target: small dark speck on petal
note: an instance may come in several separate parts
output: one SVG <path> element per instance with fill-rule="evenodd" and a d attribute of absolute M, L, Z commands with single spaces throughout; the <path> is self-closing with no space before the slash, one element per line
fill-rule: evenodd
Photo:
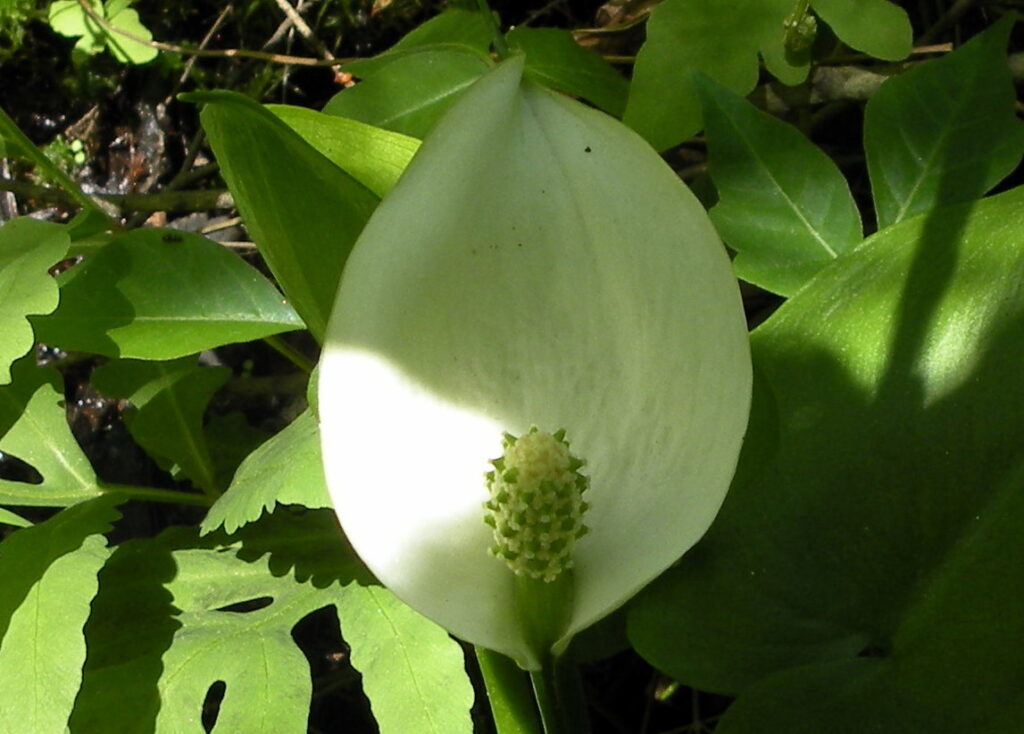
<path fill-rule="evenodd" d="M 584 150 L 585 153 L 589 153 L 593 151 L 592 150 L 590 146 L 586 146 Z"/>

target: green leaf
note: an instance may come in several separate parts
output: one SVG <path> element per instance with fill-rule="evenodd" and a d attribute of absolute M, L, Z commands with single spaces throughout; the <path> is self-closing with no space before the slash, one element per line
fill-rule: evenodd
<path fill-rule="evenodd" d="M 124 360 L 109 363 L 95 370 L 92 376 L 93 385 L 106 395 L 130 401 L 135 409 L 125 415 L 126 426 L 135 440 L 164 468 L 189 478 L 196 487 L 211 491 L 220 491 L 215 466 L 205 439 L 203 417 L 210 399 L 229 377 L 230 370 L 222 367 L 199 367 L 191 357 L 171 362 L 152 362 Z"/>
<path fill-rule="evenodd" d="M 601 109 L 615 116 L 621 116 L 624 110 L 629 86 L 625 78 L 620 74 L 598 54 L 579 45 L 570 32 L 560 29 L 519 27 L 512 30 L 506 37 L 510 48 L 523 51 L 526 55 L 525 75 L 551 88 L 581 97 L 593 103 Z"/>
<path fill-rule="evenodd" d="M 33 523 L 11 511 L 0 507 L 0 523 L 22 528 L 32 526 Z"/>
<path fill-rule="evenodd" d="M 409 732 L 422 732 L 426 734 L 472 734 L 473 727 L 469 712 L 473 702 L 473 691 L 464 670 L 463 654 L 458 644 L 440 627 L 416 613 L 382 587 L 351 584 L 342 591 L 337 606 L 344 638 L 352 647 L 352 664 L 362 673 L 363 685 L 382 734 L 403 734 Z"/>
<path fill-rule="evenodd" d="M 206 103 L 200 116 L 225 178 L 248 229 L 279 284 L 316 339 L 321 341 L 346 257 L 379 198 L 324 157 L 281 121 L 250 99 L 227 91 L 189 94 L 188 100 Z"/>
<path fill-rule="evenodd" d="M 913 31 L 906 11 L 887 0 L 811 0 L 815 11 L 831 27 L 838 37 L 852 48 L 881 59 L 896 61 L 907 57 L 912 49 Z"/>
<path fill-rule="evenodd" d="M 178 626 L 171 595 L 163 586 L 175 577 L 176 568 L 169 548 L 154 539 L 128 540 L 117 547 L 98 575 L 99 589 L 92 603 L 92 611 L 84 630 L 88 645 L 80 690 L 71 716 L 70 727 L 73 734 L 94 734 L 100 732 L 116 732 L 120 734 L 153 734 L 153 723 L 161 704 L 156 686 L 162 671 L 160 658 L 169 647 Z"/>
<path fill-rule="evenodd" d="M 940 206 L 979 197 L 1015 168 L 1024 152 L 1024 125 L 1016 119 L 1014 86 L 1005 59 L 1007 40 L 1013 21 L 1008 17 L 948 56 L 925 63 L 885 82 L 866 106 L 865 118 L 865 148 L 879 228 Z"/>
<path fill-rule="evenodd" d="M 710 173 L 719 194 L 719 202 L 709 213 L 724 240 L 739 252 L 733 263 L 737 276 L 784 296 L 792 295 L 821 268 L 862 240 L 860 215 L 844 177 L 833 162 L 795 128 L 759 110 L 745 100 L 701 75 L 697 84 L 703 103 Z"/>
<path fill-rule="evenodd" d="M 744 95 L 753 89 L 759 77 L 758 52 L 762 54 L 769 71 L 786 84 L 797 84 L 807 76 L 807 63 L 796 65 L 787 60 L 784 48 L 783 22 L 793 9 L 794 0 L 740 0 L 724 3 L 719 0 L 666 0 L 654 8 L 647 25 L 647 39 L 637 56 L 624 120 L 659 150 L 673 146 L 698 131 L 702 127 L 700 106 L 691 76 L 692 70 L 700 70 L 727 88 Z"/>
<path fill-rule="evenodd" d="M 70 238 L 63 226 L 28 218 L 17 218 L 0 227 L 0 323 L 4 324 L 0 337 L 0 385 L 11 381 L 10 364 L 33 348 L 35 341 L 32 328 L 26 318 L 30 315 L 51 313 L 57 306 L 59 298 L 57 285 L 47 270 L 64 257 L 70 245 Z"/>
<path fill-rule="evenodd" d="M 221 527 L 230 533 L 245 524 L 259 519 L 264 511 L 272 512 L 275 504 L 296 504 L 311 508 L 330 507 L 321 462 L 318 425 L 311 412 L 305 411 L 283 430 L 254 451 L 240 466 L 227 492 L 212 506 L 202 524 L 201 533 L 206 534 Z"/>
<path fill-rule="evenodd" d="M 154 59 L 158 54 L 157 49 L 128 37 L 114 33 L 107 33 L 105 40 L 106 46 L 117 60 L 123 63 L 144 64 Z M 111 25 L 132 35 L 152 41 L 152 34 L 140 21 L 136 11 L 128 7 L 126 2 L 119 3 L 115 0 L 108 3 L 108 19 Z"/>
<path fill-rule="evenodd" d="M 426 48 L 407 54 L 402 54 L 358 84 L 335 95 L 324 107 L 325 113 L 349 118 L 397 132 L 420 138 L 424 137 L 459 94 L 485 73 L 489 67 L 488 60 L 477 53 L 457 47 Z"/>
<path fill-rule="evenodd" d="M 0 543 L 0 578 L 4 579 L 0 601 L 0 733 L 9 734 L 63 732 L 79 687 L 86 647 L 82 632 L 97 587 L 96 574 L 108 554 L 102 534 L 118 516 L 114 497 L 106 497 L 68 508 L 43 523 L 18 531 Z"/>
<path fill-rule="evenodd" d="M 86 14 L 77 0 L 55 0 L 49 7 L 48 20 L 51 27 L 56 33 L 71 38 L 82 36 L 89 38 L 91 45 L 97 51 L 101 49 L 103 44 L 102 37 L 104 33 L 102 28 Z M 90 7 L 99 17 L 104 17 L 105 13 L 101 0 L 87 0 Z"/>
<path fill-rule="evenodd" d="M 1024 637 L 1024 542 L 1018 523 L 1024 504 L 1024 392 L 1016 389 L 1024 356 L 1024 187 L 999 196 L 938 210 L 888 228 L 824 270 L 752 335 L 757 373 L 753 414 L 737 475 L 718 519 L 700 545 L 637 602 L 630 619 L 630 638 L 642 654 L 673 677 L 706 690 L 742 693 L 716 731 L 803 734 L 814 732 L 1011 732 L 1021 718 L 1021 641 Z"/>
<path fill-rule="evenodd" d="M 388 50 L 372 58 L 355 60 L 344 65 L 343 69 L 361 78 L 370 76 L 402 56 L 427 49 L 442 49 L 470 51 L 487 58 L 493 35 L 491 22 L 483 13 L 459 8 L 449 8 L 413 29 Z"/>
<path fill-rule="evenodd" d="M 66 419 L 61 378 L 55 370 L 37 368 L 31 355 L 12 366 L 13 383 L 0 389 L 0 451 L 18 458 L 32 466 L 43 478 L 39 484 L 0 479 L 0 504 L 39 506 L 68 506 L 96 496 L 101 492 L 91 464 L 73 437 Z"/>
<path fill-rule="evenodd" d="M 95 353 L 107 356 L 160 360 L 173 359 L 229 343 L 253 340 L 281 332 L 303 328 L 303 322 L 272 285 L 258 271 L 221 246 L 200 236 L 170 230 L 139 229 L 115 240 L 87 260 L 68 271 L 61 284 L 61 304 L 51 316 L 33 319 L 39 339 L 61 348 Z"/>
<path fill-rule="evenodd" d="M 238 410 L 223 414 L 212 414 L 204 426 L 205 439 L 214 465 L 214 472 L 217 487 L 225 487 L 229 486 L 237 470 L 246 457 L 269 439 L 273 434 L 249 423 L 244 413 Z"/>
<path fill-rule="evenodd" d="M 352 120 L 299 107 L 280 105 L 266 105 L 268 109 L 319 152 L 379 197 L 383 197 L 393 186 L 421 144 L 417 139 Z"/>

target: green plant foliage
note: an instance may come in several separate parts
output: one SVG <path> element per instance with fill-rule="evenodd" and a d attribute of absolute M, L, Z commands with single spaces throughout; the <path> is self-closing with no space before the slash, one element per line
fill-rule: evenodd
<path fill-rule="evenodd" d="M 383 197 L 393 186 L 419 147 L 420 142 L 415 138 L 342 117 L 321 113 L 305 108 L 282 105 L 266 105 L 267 109 L 280 119 L 319 152 L 379 197 Z"/>
<path fill-rule="evenodd" d="M 101 492 L 96 476 L 90 463 L 73 437 L 67 422 L 63 405 L 63 389 L 60 376 L 55 370 L 35 367 L 33 356 L 28 356 L 12 367 L 13 383 L 0 388 L 0 452 L 14 456 L 32 466 L 42 477 L 41 483 L 36 484 L 0 478 L 0 504 L 61 507 L 74 504 L 96 496 Z"/>
<path fill-rule="evenodd" d="M 34 524 L 13 512 L 4 508 L 0 508 L 0 524 L 10 525 L 16 527 L 28 527 Z"/>
<path fill-rule="evenodd" d="M 483 75 L 489 67 L 487 57 L 473 51 L 457 47 L 436 48 L 428 46 L 411 53 L 398 55 L 385 66 L 351 88 L 339 92 L 324 107 L 324 113 L 346 117 L 419 138 L 424 137 L 462 91 Z"/>
<path fill-rule="evenodd" d="M 318 425 L 311 412 L 306 411 L 280 432 L 257 449 L 241 464 L 228 490 L 211 508 L 201 526 L 201 532 L 205 534 L 222 527 L 230 534 L 243 525 L 258 519 L 264 511 L 272 512 L 275 504 L 296 504 L 311 508 L 330 507 L 321 462 Z"/>
<path fill-rule="evenodd" d="M 188 99 L 206 103 L 201 114 L 201 120 L 238 207 L 252 236 L 282 289 L 315 338 L 322 338 L 343 265 L 352 245 L 379 199 L 368 189 L 324 157 L 276 117 L 246 97 L 228 92 L 193 93 Z"/>
<path fill-rule="evenodd" d="M 905 10 L 888 0 L 812 0 L 814 11 L 831 26 L 838 37 L 852 48 L 880 59 L 895 61 L 905 58 L 911 51 L 913 30 Z"/>
<path fill-rule="evenodd" d="M 32 328 L 27 319 L 29 315 L 51 313 L 57 306 L 59 298 L 57 286 L 47 270 L 66 255 L 70 245 L 70 239 L 65 228 L 59 225 L 27 218 L 18 218 L 0 227 L 0 321 L 4 326 L 0 334 L 0 386 L 11 381 L 10 364 L 32 349 L 35 339 Z"/>
<path fill-rule="evenodd" d="M 422 732 L 426 734 L 472 734 L 473 728 L 468 712 L 473 702 L 473 690 L 465 674 L 462 651 L 443 629 L 419 615 L 382 587 L 351 584 L 344 589 L 337 603 L 342 633 L 353 649 L 351 662 L 363 675 L 363 685 L 382 734 L 404 734 L 408 732 Z"/>
<path fill-rule="evenodd" d="M 806 54 L 786 54 L 784 23 L 794 8 L 794 0 L 743 0 L 726 4 L 715 0 L 666 0 L 655 8 L 647 25 L 647 40 L 638 53 L 624 121 L 643 135 L 655 148 L 662 150 L 676 144 L 698 131 L 702 125 L 700 107 L 689 72 L 697 69 L 738 94 L 746 94 L 754 88 L 759 75 L 758 52 L 769 72 L 788 85 L 803 82 L 809 68 Z M 905 11 L 886 0 L 820 0 L 811 4 L 839 38 L 860 51 L 889 60 L 903 59 L 911 51 L 911 27 Z"/>
<path fill-rule="evenodd" d="M 49 22 L 54 31 L 64 36 L 79 39 L 75 46 L 75 51 L 87 55 L 93 55 L 106 49 L 121 63 L 144 64 L 157 57 L 157 49 L 115 32 L 110 32 L 83 10 L 78 0 L 57 0 L 50 5 Z M 140 22 L 137 12 L 130 7 L 132 0 L 107 0 L 106 4 L 99 0 L 88 0 L 90 7 L 95 15 L 103 19 L 111 26 L 126 33 L 151 41 L 153 34 Z"/>
<path fill-rule="evenodd" d="M 1018 165 L 1024 152 L 1024 125 L 1018 120 L 1014 108 L 1015 90 L 1006 61 L 1006 45 L 1014 19 L 1008 17 L 948 56 L 925 63 L 885 82 L 868 104 L 865 113 L 864 143 L 879 226 L 883 227 L 939 206 L 980 197 Z"/>
<path fill-rule="evenodd" d="M 58 347 L 116 357 L 163 360 L 178 358 L 224 344 L 250 340 L 304 327 L 302 321 L 265 277 L 228 250 L 200 236 L 170 230 L 139 229 L 119 237 L 61 277 L 60 307 L 48 317 L 33 319 L 38 339 Z"/>
<path fill-rule="evenodd" d="M 584 98 L 611 115 L 622 116 L 628 93 L 628 81 L 597 54 L 580 46 L 569 32 L 561 29 L 518 27 L 508 33 L 507 41 L 510 48 L 526 54 L 525 75 L 546 86 Z"/>
<path fill-rule="evenodd" d="M 256 426 L 251 425 L 242 411 L 237 410 L 224 414 L 211 414 L 204 425 L 204 435 L 213 463 L 216 487 L 228 487 L 241 463 L 255 450 L 269 439 L 272 434 Z"/>
<path fill-rule="evenodd" d="M 1024 352 L 1024 220 L 1024 186 L 997 197 L 941 209 L 888 228 L 823 271 L 752 336 L 757 383 L 752 421 L 734 485 L 707 538 L 638 603 L 630 619 L 630 637 L 640 652 L 672 676 L 706 690 L 741 692 L 740 700 L 721 722 L 718 731 L 799 734 L 824 731 L 1009 732 L 1021 716 L 1019 639 L 1024 638 L 1024 544 L 1016 522 L 1024 508 L 1024 393 L 1016 389 Z"/>
<path fill-rule="evenodd" d="M 205 439 L 203 416 L 210 399 L 229 377 L 230 371 L 222 367 L 199 367 L 191 357 L 171 362 L 155 362 L 124 360 L 112 362 L 94 371 L 93 382 L 97 389 L 109 396 L 129 400 L 135 409 L 125 415 L 126 426 L 139 445 L 163 467 L 179 478 L 188 477 L 197 488 L 217 493 L 224 489 L 218 482 L 216 468 Z"/>
<path fill-rule="evenodd" d="M 3 592 L 0 597 L 0 733 L 9 734 L 63 732 L 78 689 L 86 650 L 82 632 L 97 585 L 96 574 L 109 552 L 102 534 L 118 516 L 113 497 L 104 497 L 64 510 L 45 522 L 16 532 L 0 545 L 0 576 L 3 580 Z"/>
<path fill-rule="evenodd" d="M 793 0 L 743 0 L 727 3 L 716 0 L 665 0 L 653 10 L 647 25 L 647 40 L 637 56 L 629 97 L 623 119 L 660 151 L 674 145 L 701 129 L 700 105 L 691 77 L 692 70 L 699 70 L 735 92 L 745 94 L 752 90 L 758 79 L 758 52 L 762 54 L 769 71 L 788 84 L 800 83 L 807 75 L 807 64 L 793 65 L 785 55 L 783 22 L 793 8 Z"/>
<path fill-rule="evenodd" d="M 759 110 L 745 100 L 701 75 L 697 83 L 703 106 L 710 172 L 720 199 L 710 213 L 718 231 L 729 245 L 739 252 L 733 263 L 737 276 L 782 295 L 791 296 L 821 268 L 862 240 L 860 215 L 844 177 L 833 162 L 795 128 Z"/>

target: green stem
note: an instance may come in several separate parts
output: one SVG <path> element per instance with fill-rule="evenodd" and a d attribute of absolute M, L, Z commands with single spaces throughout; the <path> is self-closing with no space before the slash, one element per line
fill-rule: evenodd
<path fill-rule="evenodd" d="M 196 494 L 175 490 L 169 490 L 112 483 L 99 483 L 101 491 L 109 493 L 120 493 L 132 499 L 177 504 L 197 505 L 207 507 L 212 505 L 216 497 L 205 494 Z"/>
<path fill-rule="evenodd" d="M 492 46 L 499 59 L 507 59 L 510 55 L 510 50 L 500 29 L 496 14 L 490 8 L 486 0 L 476 0 L 480 10 L 489 19 L 492 29 Z"/>
<path fill-rule="evenodd" d="M 572 663 L 559 659 L 548 657 L 544 662 L 541 670 L 531 672 L 530 676 L 544 728 L 544 734 L 588 734 L 590 730 L 582 684 L 577 667 Z"/>
<path fill-rule="evenodd" d="M 484 648 L 476 647 L 475 651 L 490 703 L 497 734 L 543 734 L 527 676 L 510 658 L 498 653 Z"/>
<path fill-rule="evenodd" d="M 311 374 L 316 364 L 310 360 L 293 347 L 278 336 L 269 336 L 264 338 L 264 342 L 291 362 L 306 374 Z"/>

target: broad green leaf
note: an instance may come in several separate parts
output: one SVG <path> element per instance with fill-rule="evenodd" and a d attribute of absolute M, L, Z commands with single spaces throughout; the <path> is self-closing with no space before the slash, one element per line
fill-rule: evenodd
<path fill-rule="evenodd" d="M 316 339 L 321 340 L 344 262 L 359 232 L 379 200 L 374 194 L 324 157 L 276 117 L 250 99 L 227 91 L 190 94 L 189 100 L 206 103 L 200 116 L 225 178 L 248 229 L 283 290 Z"/>
<path fill-rule="evenodd" d="M 852 48 L 878 58 L 893 61 L 905 58 L 912 49 L 913 31 L 906 11 L 887 0 L 812 0 L 813 9 L 831 27 L 838 37 Z"/>
<path fill-rule="evenodd" d="M 102 47 L 103 29 L 86 14 L 77 0 L 56 0 L 49 6 L 48 17 L 50 26 L 56 33 L 69 37 L 85 36 L 98 38 L 95 43 L 98 47 Z M 105 13 L 101 0 L 87 0 L 90 7 L 99 17 L 104 17 Z"/>
<path fill-rule="evenodd" d="M 324 107 L 325 113 L 349 118 L 397 132 L 420 138 L 424 137 L 459 94 L 484 74 L 489 67 L 488 59 L 472 51 L 456 47 L 427 47 L 408 54 L 403 54 L 356 85 L 335 95 Z"/>
<path fill-rule="evenodd" d="M 68 506 L 96 496 L 101 492 L 91 465 L 72 435 L 66 419 L 61 378 L 55 370 L 35 368 L 33 356 L 14 364 L 12 384 L 0 388 L 0 451 L 18 458 L 32 466 L 43 478 L 39 484 L 0 479 L 0 504 L 39 506 Z"/>
<path fill-rule="evenodd" d="M 726 714 L 717 731 L 807 734 L 814 732 L 1008 732 L 1020 721 L 1024 672 L 1020 665 L 1024 623 L 1024 540 L 1018 528 L 1024 501 L 1024 392 L 1016 388 L 1024 355 L 1024 187 L 999 196 L 937 210 L 888 228 L 824 270 L 752 335 L 756 373 L 753 415 L 737 475 L 721 513 L 704 540 L 637 603 L 630 620 L 630 636 L 639 651 L 666 673 L 705 690 L 742 692 L 734 713 Z"/>
<path fill-rule="evenodd" d="M 88 645 L 81 686 L 70 720 L 72 734 L 96 734 L 102 732 L 116 732 L 120 734 L 152 734 L 156 715 L 161 705 L 156 685 L 163 669 L 160 660 L 180 625 L 176 620 L 171 595 L 163 586 L 174 578 L 176 570 L 170 549 L 158 541 L 146 539 L 128 541 L 117 546 L 98 576 L 99 589 L 92 603 L 92 611 L 84 630 Z"/>
<path fill-rule="evenodd" d="M 472 734 L 474 725 L 468 713 L 473 701 L 473 690 L 465 673 L 463 654 L 459 646 L 443 629 L 415 612 L 382 587 L 351 584 L 341 592 L 337 605 L 343 636 L 352 648 L 351 661 L 362 674 L 364 689 L 382 734 L 404 734 L 408 732 L 421 732 L 425 734 Z"/>
<path fill-rule="evenodd" d="M 82 631 L 96 588 L 96 573 L 108 553 L 101 535 L 118 516 L 115 497 L 106 497 L 74 506 L 35 526 L 17 531 L 0 544 L 0 578 L 4 579 L 0 601 L 0 732 L 7 734 L 63 734 L 78 688 L 86 649 Z"/>
<path fill-rule="evenodd" d="M 268 109 L 319 152 L 378 196 L 383 197 L 395 183 L 419 147 L 417 139 L 343 117 L 321 113 L 305 108 L 281 105 L 266 105 Z"/>
<path fill-rule="evenodd" d="M 506 36 L 510 48 L 522 51 L 526 54 L 525 75 L 551 88 L 581 97 L 591 102 L 601 109 L 615 116 L 621 116 L 625 106 L 629 86 L 627 80 L 596 53 L 579 45 L 568 31 L 550 28 L 517 27 Z"/>
<path fill-rule="evenodd" d="M 303 327 L 302 321 L 266 278 L 227 249 L 201 236 L 169 230 L 139 229 L 117 239 L 67 273 L 61 284 L 61 304 L 51 316 L 33 319 L 39 339 L 61 348 L 119 357 L 159 360 L 173 359 L 229 343 L 247 341 Z"/>
<path fill-rule="evenodd" d="M 124 360 L 109 363 L 93 372 L 92 381 L 95 387 L 108 396 L 128 400 L 135 408 L 125 415 L 125 422 L 133 438 L 164 468 L 189 478 L 197 488 L 220 492 L 215 466 L 205 439 L 203 416 L 210 399 L 229 377 L 228 368 L 197 366 L 194 359 L 184 358 L 173 362 L 151 362 Z"/>
<path fill-rule="evenodd" d="M 844 177 L 833 162 L 795 128 L 759 110 L 745 100 L 702 76 L 697 84 L 703 103 L 710 173 L 719 195 L 719 202 L 709 213 L 723 239 L 738 252 L 733 268 L 739 277 L 784 296 L 792 295 L 822 267 L 862 240 L 860 215 Z"/>
<path fill-rule="evenodd" d="M 59 225 L 28 218 L 18 218 L 7 223 L 0 230 L 0 323 L 4 324 L 0 336 L 0 384 L 10 383 L 10 364 L 33 348 L 35 341 L 32 328 L 27 319 L 29 315 L 49 313 L 57 307 L 59 298 L 57 285 L 47 270 L 65 256 L 70 245 L 70 239 L 65 228 Z"/>
<path fill-rule="evenodd" d="M 459 8 L 449 8 L 413 29 L 388 50 L 371 58 L 355 60 L 344 65 L 343 69 L 361 78 L 370 76 L 402 56 L 427 49 L 453 49 L 473 52 L 482 57 L 487 57 L 493 34 L 491 22 L 483 13 Z"/>
<path fill-rule="evenodd" d="M 794 0 L 738 0 L 734 2 L 715 0 L 666 0 L 654 8 L 647 25 L 647 39 L 637 56 L 628 102 L 623 119 L 659 150 L 673 146 L 698 131 L 702 127 L 700 106 L 691 76 L 692 70 L 699 70 L 735 92 L 745 94 L 753 89 L 759 77 L 758 52 L 762 54 L 769 71 L 786 84 L 799 84 L 807 75 L 807 64 L 793 65 L 785 58 L 783 22 L 793 9 Z"/>
<path fill-rule="evenodd" d="M 885 82 L 869 102 L 865 112 L 865 149 L 875 205 L 880 228 L 939 206 L 978 198 L 1016 167 L 1024 150 L 1024 127 L 1014 112 L 1015 91 L 1004 56 L 1013 18 L 1008 17 L 948 56 L 925 63 Z"/>
<path fill-rule="evenodd" d="M 107 33 L 105 40 L 106 46 L 117 60 L 123 63 L 142 64 L 153 60 L 158 54 L 157 49 L 128 37 L 114 33 Z M 140 22 L 138 14 L 135 10 L 128 7 L 129 3 L 123 0 L 110 0 L 107 7 L 108 19 L 111 25 L 132 35 L 152 41 L 152 33 Z"/>
<path fill-rule="evenodd" d="M 225 414 L 214 414 L 209 417 L 204 426 L 204 436 L 213 462 L 216 484 L 219 488 L 229 486 L 237 470 L 246 457 L 269 439 L 273 434 L 249 423 L 243 412 L 236 410 Z"/>
<path fill-rule="evenodd" d="M 280 432 L 257 449 L 241 464 L 228 490 L 211 508 L 201 526 L 202 533 L 206 534 L 220 527 L 231 533 L 241 526 L 258 519 L 264 511 L 272 512 L 275 503 L 303 505 L 310 508 L 331 507 L 323 476 L 317 423 L 311 412 L 306 411 Z"/>

